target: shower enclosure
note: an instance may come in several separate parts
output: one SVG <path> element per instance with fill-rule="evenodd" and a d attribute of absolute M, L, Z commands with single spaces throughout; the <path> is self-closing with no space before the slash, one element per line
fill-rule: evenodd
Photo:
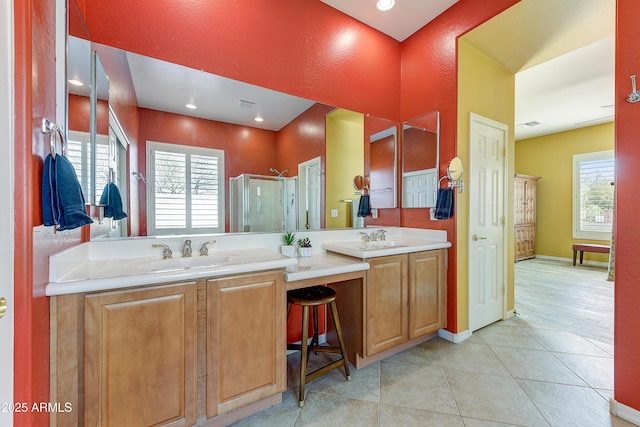
<path fill-rule="evenodd" d="M 230 178 L 230 231 L 235 232 L 297 230 L 297 179 L 293 178 L 245 174 Z"/>

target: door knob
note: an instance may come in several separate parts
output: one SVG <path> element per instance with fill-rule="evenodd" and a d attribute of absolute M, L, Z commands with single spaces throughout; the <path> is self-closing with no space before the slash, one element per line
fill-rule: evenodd
<path fill-rule="evenodd" d="M 0 318 L 2 318 L 6 312 L 7 310 L 7 301 L 4 297 L 0 297 Z"/>
<path fill-rule="evenodd" d="M 472 238 L 474 242 L 475 241 L 482 240 L 486 240 L 487 238 L 488 237 L 479 236 L 476 234 L 474 234 Z"/>

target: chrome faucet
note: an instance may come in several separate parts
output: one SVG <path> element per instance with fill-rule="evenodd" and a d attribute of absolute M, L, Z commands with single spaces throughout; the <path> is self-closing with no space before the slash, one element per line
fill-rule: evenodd
<path fill-rule="evenodd" d="M 153 244 L 152 247 L 157 248 L 163 248 L 163 259 L 171 259 L 172 257 L 172 252 L 169 246 L 165 244 Z"/>
<path fill-rule="evenodd" d="M 200 249 L 200 256 L 208 256 L 208 251 L 209 249 L 207 245 L 211 244 L 215 244 L 217 242 L 214 240 L 213 240 L 203 243 Z"/>
<path fill-rule="evenodd" d="M 378 241 L 385 241 L 386 239 L 386 230 L 382 229 L 378 229 L 375 235 L 375 240 Z"/>
<path fill-rule="evenodd" d="M 185 240 L 183 248 L 183 257 L 187 258 L 192 256 L 191 240 L 187 239 L 188 240 Z"/>

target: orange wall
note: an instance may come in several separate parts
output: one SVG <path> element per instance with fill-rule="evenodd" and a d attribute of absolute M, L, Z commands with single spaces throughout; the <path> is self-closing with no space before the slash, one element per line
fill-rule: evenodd
<path fill-rule="evenodd" d="M 640 411 L 640 340 L 637 335 L 640 330 L 640 311 L 638 307 L 640 300 L 640 266 L 636 257 L 640 235 L 640 223 L 637 218 L 637 213 L 640 209 L 640 200 L 637 196 L 637 172 L 640 168 L 640 119 L 640 104 L 631 104 L 625 101 L 626 97 L 631 90 L 629 75 L 640 73 L 640 56 L 637 51 L 637 42 L 640 38 L 640 28 L 636 19 L 640 14 L 640 3 L 636 0 L 617 0 L 616 59 L 616 121 L 616 198 L 615 269 L 614 371 L 615 397 L 617 401 Z"/>

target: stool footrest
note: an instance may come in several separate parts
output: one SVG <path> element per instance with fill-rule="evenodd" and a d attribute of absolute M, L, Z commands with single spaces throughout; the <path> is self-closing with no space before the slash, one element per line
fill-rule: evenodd
<path fill-rule="evenodd" d="M 332 370 L 342 367 L 344 362 L 341 358 L 327 365 L 307 374 L 306 375 L 306 382 L 309 382 L 318 377 Z"/>

